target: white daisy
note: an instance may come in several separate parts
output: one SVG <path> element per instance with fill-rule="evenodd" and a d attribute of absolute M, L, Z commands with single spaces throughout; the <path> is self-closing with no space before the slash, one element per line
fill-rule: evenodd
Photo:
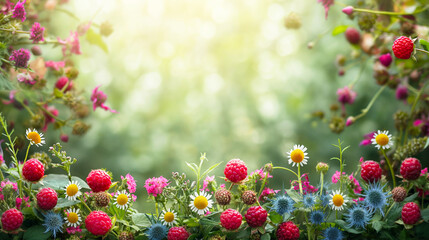
<path fill-rule="evenodd" d="M 161 221 L 163 224 L 168 226 L 171 227 L 175 224 L 177 223 L 176 220 L 176 212 L 174 210 L 166 209 L 168 210 L 163 210 L 161 216 Z"/>
<path fill-rule="evenodd" d="M 35 129 L 28 128 L 26 131 L 26 137 L 30 142 L 31 145 L 42 146 L 44 143 L 45 145 L 45 140 L 43 136 L 43 133 L 40 133 Z"/>
<path fill-rule="evenodd" d="M 79 213 L 79 209 L 78 209 L 73 208 L 66 211 L 66 217 L 64 218 L 66 222 L 68 227 L 75 227 L 79 226 L 81 222 L 81 218 Z"/>
<path fill-rule="evenodd" d="M 294 145 L 293 149 L 287 153 L 289 156 L 289 164 L 292 164 L 292 166 L 295 166 L 295 163 L 298 167 L 298 163 L 301 166 L 307 164 L 308 157 L 308 153 L 306 153 L 307 148 L 302 145 Z"/>
<path fill-rule="evenodd" d="M 114 203 L 118 208 L 123 210 L 127 209 L 130 201 L 130 197 L 128 193 L 124 190 L 122 191 L 117 193 L 115 200 L 115 203 Z"/>
<path fill-rule="evenodd" d="M 212 207 L 213 201 L 210 199 L 212 196 L 206 192 L 202 191 L 204 192 L 196 193 L 190 196 L 192 200 L 191 203 L 189 205 L 193 211 L 199 214 L 199 215 L 203 215 L 207 212 L 208 212 L 211 207 Z"/>
<path fill-rule="evenodd" d="M 374 144 L 376 148 L 380 149 L 380 148 L 384 149 L 388 149 L 392 147 L 394 142 L 392 138 L 392 136 L 387 130 L 383 131 L 378 130 L 377 133 L 374 133 L 373 137 L 371 140 L 372 144 Z"/>
<path fill-rule="evenodd" d="M 69 184 L 64 188 L 66 197 L 69 200 L 76 200 L 81 194 L 80 190 L 81 188 L 77 181 L 71 181 L 73 182 L 69 182 Z"/>
<path fill-rule="evenodd" d="M 338 191 L 333 191 L 332 195 L 331 193 L 330 196 L 330 200 L 329 204 L 331 205 L 332 209 L 337 210 L 343 210 L 344 207 L 349 200 L 348 200 L 346 196 L 341 193 L 340 190 L 336 190 Z"/>

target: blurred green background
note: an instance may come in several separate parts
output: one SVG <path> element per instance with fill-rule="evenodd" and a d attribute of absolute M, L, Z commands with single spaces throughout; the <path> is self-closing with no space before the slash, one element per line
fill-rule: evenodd
<path fill-rule="evenodd" d="M 336 102 L 336 90 L 351 83 L 358 75 L 360 63 L 347 70 L 345 76 L 338 76 L 335 60 L 337 54 L 344 54 L 349 60 L 352 49 L 342 34 L 334 37 L 330 34 L 336 25 L 355 24 L 341 13 L 342 6 L 334 5 L 326 21 L 323 6 L 316 1 L 286 0 L 281 1 L 239 0 L 184 0 L 178 1 L 104 0 L 74 0 L 63 7 L 79 16 L 80 22 L 61 12 L 54 13 L 51 18 L 56 20 L 52 29 L 63 34 L 64 39 L 69 31 L 88 21 L 99 23 L 109 21 L 114 27 L 114 33 L 105 40 L 109 49 L 108 54 L 81 38 L 82 55 L 75 58 L 80 73 L 77 83 L 89 96 L 94 86 L 103 85 L 100 89 L 108 95 L 107 105 L 120 112 L 113 114 L 99 109 L 90 117 L 91 129 L 84 137 L 73 137 L 63 145 L 68 154 L 79 159 L 71 172 L 85 179 L 91 169 L 105 168 L 113 172 L 115 180 L 120 180 L 120 175 L 131 174 L 137 179 L 138 193 L 137 208 L 144 209 L 147 195 L 143 186 L 146 178 L 162 176 L 170 178 L 173 170 L 193 175 L 184 162 L 199 162 L 200 153 L 206 152 L 210 162 L 205 167 L 223 161 L 214 173 L 223 177 L 223 168 L 228 160 L 238 157 L 246 162 L 250 172 L 269 162 L 283 166 L 287 165 L 287 153 L 296 143 L 307 146 L 310 160 L 301 172 L 314 173 L 317 162 L 322 161 L 330 164 L 329 178 L 338 168 L 339 162 L 328 160 L 339 153 L 331 144 L 336 144 L 338 138 L 351 147 L 345 154 L 348 173 L 355 170 L 360 157 L 377 158 L 376 148 L 358 146 L 364 134 L 380 128 L 394 131 L 392 115 L 402 102 L 391 102 L 395 92 L 387 88 L 366 118 L 349 127 L 340 135 L 332 133 L 325 122 L 311 118 L 312 111 L 321 110 L 327 113 L 331 104 Z M 355 89 L 358 94 L 355 104 L 347 107 L 348 114 L 357 115 L 364 108 L 378 88 L 372 76 L 372 59 L 368 59 L 366 69 Z M 269 183 L 271 188 L 288 187 L 293 176 L 286 172 L 274 172 L 276 182 Z M 290 31 L 284 27 L 284 20 L 293 11 L 301 18 L 302 28 Z M 318 185 L 318 175 L 310 175 L 311 184 Z M 308 42 L 316 42 L 312 50 L 307 48 Z M 53 144 L 57 134 L 47 142 Z"/>

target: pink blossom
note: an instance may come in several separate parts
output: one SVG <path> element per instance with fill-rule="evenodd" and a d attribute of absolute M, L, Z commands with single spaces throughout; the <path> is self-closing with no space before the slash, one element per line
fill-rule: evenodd
<path fill-rule="evenodd" d="M 365 135 L 364 136 L 364 140 L 361 141 L 359 145 L 365 145 L 363 146 L 370 145 L 371 143 L 371 141 L 373 137 L 376 132 L 374 131 L 375 132 L 371 132 Z"/>
<path fill-rule="evenodd" d="M 301 176 L 301 180 L 303 192 L 304 194 L 317 192 L 318 190 L 319 189 L 315 187 L 310 184 L 308 174 L 306 173 Z M 294 190 L 298 191 L 299 189 L 299 183 L 296 181 L 294 181 L 292 185 L 293 185 L 294 189 Z M 302 179 L 303 178 L 305 179 Z"/>
<path fill-rule="evenodd" d="M 213 182 L 215 178 L 214 174 L 213 176 L 209 177 L 211 176 L 207 176 L 205 180 L 203 181 L 203 185 L 202 189 L 199 190 L 201 191 L 209 191 L 209 189 L 207 189 L 209 183 Z"/>
<path fill-rule="evenodd" d="M 22 209 L 21 208 L 22 199 L 18 197 L 17 196 L 15 205 L 18 210 Z"/>
<path fill-rule="evenodd" d="M 403 85 L 398 85 L 400 86 L 397 86 L 395 94 L 397 99 L 400 100 L 406 100 L 408 96 L 408 91 L 407 87 Z"/>
<path fill-rule="evenodd" d="M 12 18 L 19 19 L 23 22 L 25 21 L 26 17 L 26 12 L 24 6 L 26 0 L 22 1 L 24 2 L 18 1 L 16 4 L 13 11 Z"/>
<path fill-rule="evenodd" d="M 46 132 L 48 127 L 48 124 L 54 123 L 56 121 L 54 117 L 51 116 L 51 115 L 44 112 L 43 112 L 45 119 L 44 123 L 44 127 L 43 127 L 42 131 Z M 44 108 L 50 113 L 54 116 L 57 117 L 59 115 L 59 111 L 53 106 L 44 105 Z"/>
<path fill-rule="evenodd" d="M 158 177 L 160 178 L 155 178 L 155 177 L 147 179 L 144 186 L 146 189 L 148 194 L 153 196 L 155 197 L 159 194 L 161 194 L 164 188 L 165 187 L 169 185 L 168 180 L 162 176 Z"/>
<path fill-rule="evenodd" d="M 259 180 L 261 181 L 265 179 L 267 173 L 264 171 L 264 167 L 260 168 L 262 169 L 258 169 L 254 171 L 250 174 L 250 176 L 257 175 L 259 175 L 260 179 Z M 273 176 L 268 173 L 267 179 L 268 178 L 273 178 Z M 257 181 L 256 179 L 255 182 Z"/>
<path fill-rule="evenodd" d="M 360 163 L 362 164 L 364 162 L 364 158 L 362 156 L 359 160 Z"/>
<path fill-rule="evenodd" d="M 340 173 L 341 172 L 337 171 L 333 174 L 331 181 L 332 179 L 332 183 L 337 183 L 339 181 L 340 177 Z M 343 175 L 346 175 L 345 171 L 344 173 L 343 171 Z"/>
<path fill-rule="evenodd" d="M 330 6 L 334 4 L 334 0 L 318 0 L 319 3 L 323 3 L 322 4 L 325 10 L 325 17 L 327 20 L 328 14 L 328 13 Z"/>
<path fill-rule="evenodd" d="M 8 180 L 4 180 L 6 181 L 2 181 L 1 184 L 0 183 L 2 189 L 7 185 L 12 185 L 12 189 L 16 191 L 18 191 L 18 187 L 17 183 L 12 182 Z"/>
<path fill-rule="evenodd" d="M 61 69 L 59 68 L 64 68 L 65 66 L 65 62 L 63 61 L 59 61 L 57 62 L 49 60 L 50 61 L 46 61 L 45 64 L 46 67 L 54 69 L 54 70 L 58 71 Z"/>
<path fill-rule="evenodd" d="M 2 200 L 4 200 L 4 195 L 2 194 L 0 194 L 0 200 L 4 201 Z"/>
<path fill-rule="evenodd" d="M 9 1 L 11 0 L 6 0 L 2 7 L 0 8 L 0 12 L 5 15 L 9 14 L 9 13 L 13 8 L 13 2 Z"/>
<path fill-rule="evenodd" d="M 346 122 L 346 126 L 350 126 L 351 125 L 355 122 L 355 118 L 351 116 L 347 118 Z"/>
<path fill-rule="evenodd" d="M 347 15 L 351 15 L 353 13 L 354 9 L 352 6 L 348 6 L 344 8 L 343 7 L 342 12 L 345 13 Z"/>
<path fill-rule="evenodd" d="M 133 202 L 135 202 L 137 198 L 137 196 L 133 194 L 131 194 L 131 195 Z"/>
<path fill-rule="evenodd" d="M 352 200 L 356 203 L 366 200 L 364 198 L 360 197 L 358 199 L 354 199 Z"/>
<path fill-rule="evenodd" d="M 22 48 L 21 49 L 13 51 L 9 58 L 9 61 L 13 61 L 14 62 L 14 66 L 18 68 L 27 68 L 30 57 L 30 52 L 28 49 Z"/>
<path fill-rule="evenodd" d="M 36 82 L 31 76 L 30 74 L 26 73 L 19 73 L 17 76 L 18 83 L 19 82 L 24 83 L 30 85 L 34 85 Z"/>
<path fill-rule="evenodd" d="M 70 33 L 69 37 L 65 40 L 62 40 L 58 37 L 57 39 L 59 43 L 63 45 L 62 50 L 64 56 L 73 54 L 79 55 L 81 54 L 80 47 L 78 32 L 70 32 Z M 68 51 L 68 55 L 67 53 Z"/>
<path fill-rule="evenodd" d="M 64 88 L 64 92 L 70 91 L 73 87 L 73 81 L 69 80 L 66 76 L 61 76 L 57 81 L 55 85 L 55 89 L 56 87 L 59 90 L 63 90 Z"/>
<path fill-rule="evenodd" d="M 67 233 L 70 234 L 76 234 L 78 232 L 82 232 L 82 229 L 81 231 L 80 226 L 76 226 L 78 227 L 70 227 L 66 228 Z"/>
<path fill-rule="evenodd" d="M 355 194 L 360 194 L 362 192 L 362 188 L 357 180 L 353 175 L 352 173 L 350 176 L 349 174 L 349 180 L 351 181 L 351 185 L 353 190 Z"/>
<path fill-rule="evenodd" d="M 1 143 L 5 140 L 0 140 L 0 165 L 4 164 L 5 163 L 3 155 L 3 151 L 1 145 Z"/>
<path fill-rule="evenodd" d="M 425 168 L 421 170 L 421 175 L 419 176 L 424 176 L 427 172 L 428 174 L 428 168 Z"/>
<path fill-rule="evenodd" d="M 345 104 L 353 104 L 357 95 L 356 92 L 355 92 L 347 87 L 346 85 L 344 88 L 340 88 L 337 90 L 338 100 L 340 103 Z"/>
<path fill-rule="evenodd" d="M 136 191 L 136 183 L 133 177 L 129 174 L 128 173 L 125 177 L 121 176 L 121 180 L 125 179 L 125 178 L 127 179 L 127 183 L 128 191 L 131 193 L 135 193 Z"/>
<path fill-rule="evenodd" d="M 262 202 L 266 201 L 269 198 L 273 197 L 276 193 L 280 191 L 281 190 L 274 190 L 267 187 L 262 191 L 262 192 L 259 198 L 259 201 Z"/>
<path fill-rule="evenodd" d="M 41 41 L 44 41 L 44 34 L 45 28 L 43 27 L 41 27 L 40 23 L 36 22 L 35 22 L 30 30 L 30 40 L 33 40 L 33 43 L 37 43 Z"/>
<path fill-rule="evenodd" d="M 221 184 L 220 187 L 221 188 L 225 188 L 226 185 L 225 184 Z"/>
<path fill-rule="evenodd" d="M 86 34 L 86 33 L 89 29 L 91 27 L 92 21 L 90 21 L 87 23 L 79 25 L 77 31 L 80 37 L 81 36 L 82 36 Z"/>
<path fill-rule="evenodd" d="M 111 111 L 113 113 L 117 113 L 117 112 L 104 104 L 107 99 L 107 95 L 103 92 L 98 90 L 98 88 L 101 86 L 97 86 L 93 91 L 91 96 L 91 100 L 93 103 L 93 110 L 95 111 L 97 107 L 101 107 L 102 109 Z"/>

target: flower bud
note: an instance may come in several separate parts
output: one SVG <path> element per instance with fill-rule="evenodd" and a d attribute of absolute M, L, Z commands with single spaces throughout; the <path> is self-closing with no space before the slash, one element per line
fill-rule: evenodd
<path fill-rule="evenodd" d="M 353 13 L 354 9 L 352 6 L 348 6 L 344 8 L 343 7 L 342 12 L 345 13 L 347 15 L 351 15 Z"/>
<path fill-rule="evenodd" d="M 347 118 L 346 123 L 346 127 L 351 125 L 355 122 L 355 118 L 352 116 L 351 116 Z"/>
<path fill-rule="evenodd" d="M 319 162 L 316 166 L 317 173 L 318 172 L 322 172 L 320 173 L 327 174 L 325 173 L 329 170 L 329 166 L 328 164 L 323 162 Z"/>
<path fill-rule="evenodd" d="M 273 169 L 273 164 L 271 163 L 267 163 L 264 167 L 266 172 L 269 173 L 271 173 Z"/>
<path fill-rule="evenodd" d="M 36 56 L 40 56 L 42 53 L 41 48 L 38 46 L 36 45 L 32 47 L 31 50 L 32 54 Z"/>

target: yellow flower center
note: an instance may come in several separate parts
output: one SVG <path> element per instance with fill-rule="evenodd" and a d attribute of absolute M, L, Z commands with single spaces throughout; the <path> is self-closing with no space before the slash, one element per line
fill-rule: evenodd
<path fill-rule="evenodd" d="M 78 214 L 74 212 L 70 212 L 67 217 L 68 221 L 73 224 L 73 223 L 77 223 L 78 221 Z"/>
<path fill-rule="evenodd" d="M 31 142 L 34 142 L 32 143 L 37 144 L 41 143 L 41 139 L 40 135 L 36 132 L 32 131 L 34 132 L 31 132 L 27 134 L 27 138 L 31 140 Z"/>
<path fill-rule="evenodd" d="M 296 149 L 291 152 L 290 157 L 293 162 L 298 163 L 302 162 L 304 158 L 304 152 L 300 149 Z"/>
<path fill-rule="evenodd" d="M 67 187 L 66 192 L 66 194 L 71 197 L 76 195 L 78 193 L 78 189 L 79 190 L 77 185 L 75 184 L 71 184 Z"/>
<path fill-rule="evenodd" d="M 117 198 L 117 203 L 122 206 L 128 203 L 128 196 L 125 194 L 120 194 Z"/>
<path fill-rule="evenodd" d="M 387 135 L 382 133 L 380 134 L 378 134 L 375 139 L 378 145 L 383 146 L 387 145 L 389 143 L 389 139 Z"/>
<path fill-rule="evenodd" d="M 174 214 L 171 212 L 166 212 L 164 215 L 164 220 L 167 222 L 172 222 L 174 219 Z"/>
<path fill-rule="evenodd" d="M 344 199 L 342 195 L 340 194 L 336 194 L 335 196 L 334 194 L 332 201 L 333 199 L 333 204 L 338 207 L 342 206 L 344 202 Z"/>
<path fill-rule="evenodd" d="M 199 196 L 194 199 L 194 205 L 196 208 L 201 210 L 206 208 L 208 205 L 208 201 L 206 197 L 202 196 Z"/>

